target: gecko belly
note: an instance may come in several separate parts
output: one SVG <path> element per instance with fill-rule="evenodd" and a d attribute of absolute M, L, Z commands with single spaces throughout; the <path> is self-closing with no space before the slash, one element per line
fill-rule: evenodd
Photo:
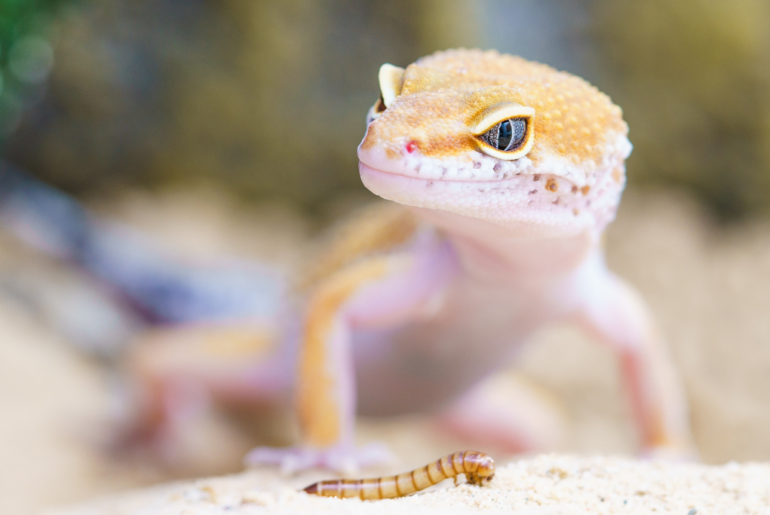
<path fill-rule="evenodd" d="M 537 326 L 543 323 L 543 317 L 553 316 L 549 309 L 543 309 L 542 299 L 504 287 L 485 285 L 464 276 L 449 286 L 444 304 L 441 309 L 429 317 L 412 321 L 399 327 L 383 330 L 355 330 L 352 335 L 356 375 L 359 412 L 368 415 L 391 415 L 429 411 L 443 408 L 505 365 L 509 364 Z"/>

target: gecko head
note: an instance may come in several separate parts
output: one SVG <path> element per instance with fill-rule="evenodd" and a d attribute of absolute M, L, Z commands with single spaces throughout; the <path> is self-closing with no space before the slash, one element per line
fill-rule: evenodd
<path fill-rule="evenodd" d="M 601 231 L 614 217 L 625 181 L 624 162 L 631 149 L 621 111 L 608 97 L 582 79 L 524 59 L 492 51 L 450 50 L 423 58 L 403 69 L 385 63 L 379 73 L 381 96 L 369 112 L 367 133 L 358 150 L 361 177 L 366 187 L 381 197 L 420 209 L 438 221 L 457 220 L 454 214 L 520 230 L 521 235 L 561 236 L 595 229 Z"/>

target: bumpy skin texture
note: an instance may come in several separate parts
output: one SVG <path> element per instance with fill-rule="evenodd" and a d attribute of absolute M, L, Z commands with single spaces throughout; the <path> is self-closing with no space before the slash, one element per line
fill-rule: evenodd
<path fill-rule="evenodd" d="M 547 450 L 555 444 L 548 422 L 531 396 L 513 387 L 497 402 L 478 388 L 480 381 L 506 363 L 534 331 L 546 325 L 570 321 L 578 324 L 616 352 L 644 452 L 683 456 L 692 452 L 685 399 L 673 368 L 643 302 L 633 290 L 605 268 L 599 236 L 615 215 L 625 180 L 624 161 L 631 149 L 619 108 L 595 88 L 578 78 L 517 57 L 475 50 L 452 50 L 425 57 L 403 70 L 386 64 L 380 72 L 382 97 L 370 111 L 368 129 L 358 151 L 362 181 L 373 193 L 396 203 L 359 217 L 309 277 L 306 306 L 299 316 L 299 336 L 287 339 L 275 362 L 257 364 L 241 382 L 227 376 L 225 393 L 246 392 L 259 399 L 280 398 L 264 379 L 279 372 L 285 383 L 297 369 L 295 396 L 303 441 L 293 449 L 256 448 L 246 459 L 252 463 L 280 463 L 285 471 L 318 466 L 348 471 L 384 458 L 378 449 L 354 447 L 355 413 L 383 415 L 418 411 L 434 411 L 442 426 L 475 440 L 515 451 Z M 528 143 L 508 154 L 485 147 L 479 132 L 505 120 L 500 113 L 519 113 L 528 117 Z M 296 352 L 300 367 L 284 370 Z"/>

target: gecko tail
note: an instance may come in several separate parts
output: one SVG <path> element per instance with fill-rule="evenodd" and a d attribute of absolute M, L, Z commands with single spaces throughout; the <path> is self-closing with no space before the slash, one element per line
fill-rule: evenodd
<path fill-rule="evenodd" d="M 40 252 L 77 267 L 98 280 L 111 294 L 116 296 L 145 322 L 152 325 L 200 322 L 217 322 L 248 318 L 268 319 L 274 317 L 282 303 L 286 281 L 276 270 L 258 263 L 233 260 L 215 263 L 191 263 L 163 252 L 147 235 L 124 225 L 96 218 L 74 198 L 44 183 L 4 160 L 0 160 L 0 224 L 20 239 Z"/>

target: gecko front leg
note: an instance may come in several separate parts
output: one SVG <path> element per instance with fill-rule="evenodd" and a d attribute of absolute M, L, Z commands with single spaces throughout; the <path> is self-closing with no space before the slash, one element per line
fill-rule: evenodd
<path fill-rule="evenodd" d="M 687 402 L 682 386 L 678 380 L 673 363 L 653 322 L 647 307 L 637 292 L 625 282 L 607 270 L 601 258 L 596 255 L 588 265 L 590 279 L 581 290 L 584 300 L 577 319 L 585 329 L 599 340 L 609 344 L 618 355 L 621 373 L 632 408 L 635 421 L 638 428 L 644 453 L 650 456 L 669 458 L 695 458 L 697 453 L 689 427 Z"/>
<path fill-rule="evenodd" d="M 288 449 L 256 448 L 246 457 L 248 463 L 278 463 L 285 472 L 314 467 L 321 467 L 350 472 L 360 467 L 385 460 L 386 456 L 379 448 L 367 447 L 358 450 L 353 443 L 356 407 L 356 390 L 352 346 L 353 334 L 356 329 L 373 329 L 394 327 L 419 317 L 424 307 L 442 290 L 457 269 L 454 252 L 446 242 L 439 241 L 431 234 L 426 241 L 409 251 L 369 258 L 346 268 L 335 274 L 317 288 L 308 305 L 300 351 L 297 396 L 297 409 L 302 438 L 300 446 Z"/>

